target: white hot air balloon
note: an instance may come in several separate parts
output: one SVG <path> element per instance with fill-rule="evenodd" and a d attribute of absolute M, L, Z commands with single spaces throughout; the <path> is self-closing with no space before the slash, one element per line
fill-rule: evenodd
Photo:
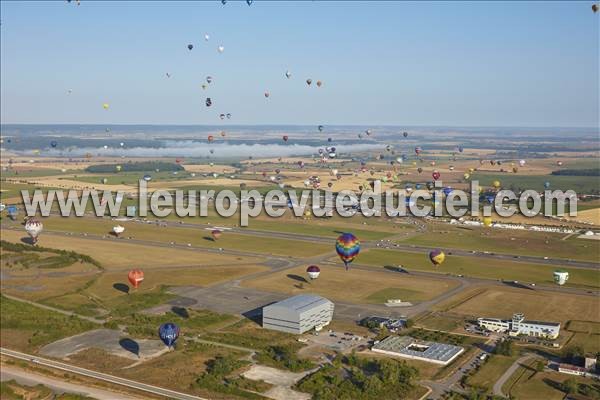
<path fill-rule="evenodd" d="M 204 40 L 207 41 L 209 41 L 210 37 L 209 34 L 205 34 L 204 36 Z"/>
<path fill-rule="evenodd" d="M 566 271 L 562 270 L 558 270 L 553 273 L 554 282 L 561 286 L 565 284 L 568 280 L 569 278 L 569 273 Z"/>
<path fill-rule="evenodd" d="M 526 161 L 522 159 L 522 160 L 519 161 L 519 166 L 523 167 L 526 163 Z"/>
<path fill-rule="evenodd" d="M 119 237 L 121 233 L 123 233 L 125 229 L 124 227 L 120 225 L 117 225 L 112 228 L 114 234 L 118 237 Z"/>
<path fill-rule="evenodd" d="M 312 265 L 307 268 L 307 273 L 311 279 L 312 280 L 316 279 L 319 277 L 320 273 L 320 269 L 319 267 L 315 265 Z"/>
<path fill-rule="evenodd" d="M 25 229 L 28 235 L 31 237 L 33 244 L 36 244 L 40 233 L 43 231 L 43 223 L 38 220 L 34 218 L 30 218 L 25 225 Z"/>
<path fill-rule="evenodd" d="M 219 47 L 218 45 L 218 51 L 219 53 L 223 53 L 224 51 L 224 46 L 220 45 Z"/>

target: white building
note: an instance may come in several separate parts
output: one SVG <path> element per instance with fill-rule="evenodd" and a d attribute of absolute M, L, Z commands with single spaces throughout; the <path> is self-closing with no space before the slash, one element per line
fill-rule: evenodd
<path fill-rule="evenodd" d="M 334 304 L 321 296 L 306 294 L 291 297 L 276 303 L 263 307 L 262 312 L 262 326 L 266 328 L 290 333 L 301 334 L 312 329 L 320 330 L 331 322 L 333 316 Z"/>
<path fill-rule="evenodd" d="M 523 314 L 518 313 L 513 315 L 512 320 L 504 320 L 493 318 L 478 318 L 478 325 L 482 328 L 495 332 L 507 332 L 512 336 L 524 335 L 528 336 L 541 337 L 552 339 L 558 338 L 560 331 L 560 323 L 533 321 L 525 320 Z"/>

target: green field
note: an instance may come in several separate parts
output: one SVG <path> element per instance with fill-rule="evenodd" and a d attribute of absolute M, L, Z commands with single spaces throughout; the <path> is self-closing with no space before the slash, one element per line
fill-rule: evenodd
<path fill-rule="evenodd" d="M 491 355 L 489 358 L 473 375 L 469 376 L 466 382 L 469 386 L 480 388 L 490 391 L 495 383 L 502 375 L 514 362 L 519 357 L 518 355 L 511 357 L 500 355 Z"/>
<path fill-rule="evenodd" d="M 319 243 L 246 235 L 224 232 L 221 238 L 217 241 L 213 240 L 209 230 L 175 227 L 161 227 L 154 224 L 128 223 L 123 223 L 126 229 L 122 236 L 127 237 L 131 236 L 136 239 L 168 243 L 172 241 L 178 244 L 186 244 L 217 249 L 221 247 L 228 250 L 236 250 L 295 257 L 303 257 L 308 254 L 315 255 L 333 251 L 331 246 Z M 45 230 L 68 232 L 78 232 L 99 235 L 108 235 L 116 222 L 104 219 L 51 217 L 44 220 Z"/>
<path fill-rule="evenodd" d="M 20 350 L 35 350 L 44 345 L 65 337 L 71 336 L 98 327 L 94 324 L 75 317 L 71 317 L 47 310 L 43 310 L 25 303 L 12 300 L 2 296 L 0 299 L 1 345 Z"/>
<path fill-rule="evenodd" d="M 492 186 L 493 182 L 497 180 L 501 182 L 502 188 L 517 191 L 533 189 L 540 192 L 545 190 L 544 183 L 549 181 L 550 185 L 549 190 L 572 190 L 579 194 L 589 193 L 598 189 L 599 178 L 591 176 L 570 176 L 548 175 L 534 176 L 536 175 L 524 175 L 509 173 L 499 174 L 476 172 L 471 175 L 471 181 L 478 180 L 481 187 Z"/>
<path fill-rule="evenodd" d="M 516 280 L 528 283 L 553 284 L 553 272 L 557 267 L 537 264 L 510 261 L 479 257 L 446 256 L 445 262 L 440 266 L 434 268 L 425 253 L 416 253 L 377 249 L 372 249 L 361 254 L 355 262 L 362 264 L 381 267 L 403 265 L 408 271 L 415 270 L 447 274 L 462 275 L 472 277 L 500 280 Z M 595 269 L 568 269 L 570 275 L 567 286 L 595 288 L 600 288 L 600 275 Z"/>
<path fill-rule="evenodd" d="M 78 174 L 68 178 L 69 180 L 73 180 L 81 182 L 100 184 L 104 184 L 103 179 L 107 179 L 106 185 L 117 185 L 121 184 L 137 186 L 138 182 L 147 174 L 142 172 L 115 172 L 113 173 L 95 173 L 91 174 L 85 173 Z M 177 175 L 172 172 L 164 172 L 149 172 L 148 174 L 151 175 L 152 179 L 148 186 L 152 188 L 152 182 L 167 182 L 192 179 L 203 179 L 198 173 L 194 178 L 189 172 L 183 171 L 178 171 Z"/>
<path fill-rule="evenodd" d="M 581 240 L 574 236 L 564 241 L 565 234 L 531 232 L 525 231 L 509 231 L 500 229 L 474 228 L 461 229 L 449 226 L 434 227 L 425 234 L 414 236 L 401 242 L 404 243 L 435 248 L 444 248 L 470 250 L 482 252 L 484 251 L 514 255 L 519 255 L 580 260 L 597 262 L 600 252 L 600 241 Z"/>
<path fill-rule="evenodd" d="M 21 167 L 18 170 L 10 169 L 6 171 L 2 171 L 2 178 L 17 178 L 21 177 L 26 178 L 36 177 L 53 176 L 71 174 L 78 172 L 78 170 L 67 170 L 63 173 L 60 169 L 38 168 L 34 168 L 28 169 Z"/>

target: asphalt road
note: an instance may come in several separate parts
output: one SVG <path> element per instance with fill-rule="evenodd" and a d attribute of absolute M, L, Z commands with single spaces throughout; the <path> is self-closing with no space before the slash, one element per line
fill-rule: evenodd
<path fill-rule="evenodd" d="M 506 382 L 516 371 L 521 365 L 530 359 L 534 357 L 534 356 L 530 354 L 522 357 L 516 360 L 504 373 L 493 386 L 493 393 L 495 396 L 506 397 L 502 391 L 502 387 Z"/>
<path fill-rule="evenodd" d="M 4 348 L 0 348 L 0 354 L 19 359 L 57 369 L 80 375 L 93 378 L 114 384 L 154 394 L 163 396 L 170 399 L 185 400 L 208 400 L 200 397 L 179 392 L 172 390 L 151 385 L 115 376 L 86 369 L 61 362 L 56 361 Z"/>

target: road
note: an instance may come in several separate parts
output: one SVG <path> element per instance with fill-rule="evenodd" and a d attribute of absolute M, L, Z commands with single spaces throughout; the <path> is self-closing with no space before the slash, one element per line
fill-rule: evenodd
<path fill-rule="evenodd" d="M 92 397 L 99 400 L 143 400 L 143 397 L 136 397 L 99 388 L 88 386 L 82 384 L 69 382 L 53 377 L 27 371 L 7 365 L 3 365 L 0 371 L 0 381 L 5 381 L 14 380 L 21 385 L 34 386 L 42 384 L 56 393 L 70 393 Z"/>
<path fill-rule="evenodd" d="M 506 397 L 502 391 L 502 387 L 506 382 L 516 371 L 522 364 L 526 362 L 530 359 L 534 357 L 534 356 L 530 354 L 522 357 L 516 360 L 504 373 L 493 386 L 493 394 L 496 396 Z"/>
<path fill-rule="evenodd" d="M 4 348 L 0 348 L 0 354 L 22 360 L 84 376 L 89 377 L 114 384 L 166 397 L 171 399 L 184 400 L 208 400 L 206 399 L 192 395 L 131 380 L 103 373 L 90 370 L 64 363 Z"/>

